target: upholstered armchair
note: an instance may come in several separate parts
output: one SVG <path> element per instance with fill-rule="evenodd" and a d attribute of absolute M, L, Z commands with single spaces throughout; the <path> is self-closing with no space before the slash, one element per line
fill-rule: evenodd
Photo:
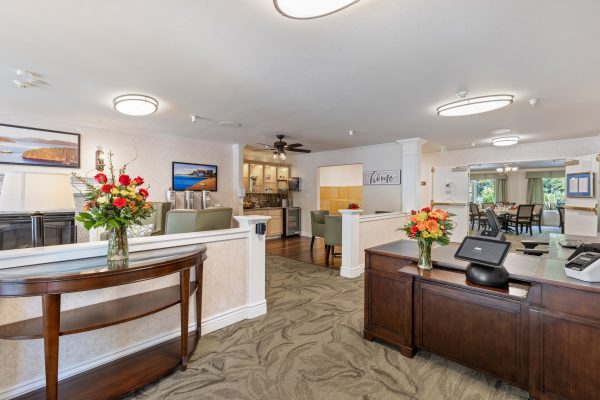
<path fill-rule="evenodd" d="M 315 237 L 319 237 L 324 238 L 325 234 L 325 216 L 329 214 L 329 211 L 325 210 L 318 210 L 314 211 L 311 211 L 311 243 L 310 247 L 312 252 L 315 239 Z"/>
<path fill-rule="evenodd" d="M 167 212 L 166 225 L 166 234 L 171 234 L 204 231 L 223 229 L 227 229 L 231 228 L 232 212 L 232 208 L 212 208 L 201 210 L 193 210 L 177 209 Z"/>

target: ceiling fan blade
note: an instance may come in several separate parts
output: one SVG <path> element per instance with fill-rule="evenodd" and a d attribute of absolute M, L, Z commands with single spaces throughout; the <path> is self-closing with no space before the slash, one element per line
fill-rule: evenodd
<path fill-rule="evenodd" d="M 301 147 L 304 145 L 300 143 L 292 143 L 294 144 L 288 144 L 286 147 L 288 148 L 297 147 Z"/>
<path fill-rule="evenodd" d="M 289 148 L 286 150 L 294 152 L 309 153 L 311 152 L 311 150 L 295 148 Z"/>

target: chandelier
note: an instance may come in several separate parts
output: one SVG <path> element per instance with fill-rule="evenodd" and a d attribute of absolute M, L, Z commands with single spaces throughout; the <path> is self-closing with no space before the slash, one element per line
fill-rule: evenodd
<path fill-rule="evenodd" d="M 504 165 L 506 166 L 502 167 L 496 168 L 496 170 L 500 175 L 504 175 L 508 176 L 511 173 L 516 172 L 518 171 L 518 167 L 512 167 Z"/>

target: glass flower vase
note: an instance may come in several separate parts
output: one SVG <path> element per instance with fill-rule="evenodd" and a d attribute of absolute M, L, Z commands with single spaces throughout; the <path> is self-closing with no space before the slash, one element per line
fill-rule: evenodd
<path fill-rule="evenodd" d="M 127 226 L 124 225 L 117 228 L 111 228 L 109 232 L 108 248 L 107 255 L 107 261 L 124 261 L 128 260 L 129 256 L 128 242 L 127 233 Z"/>
<path fill-rule="evenodd" d="M 419 252 L 419 256 L 418 267 L 425 270 L 431 270 L 432 268 L 431 253 L 432 241 L 425 239 L 418 239 Z"/>

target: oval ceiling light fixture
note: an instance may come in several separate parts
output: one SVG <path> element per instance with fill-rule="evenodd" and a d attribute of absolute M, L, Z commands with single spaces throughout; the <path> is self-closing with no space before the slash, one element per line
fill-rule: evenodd
<path fill-rule="evenodd" d="M 286 17 L 294 19 L 312 19 L 326 16 L 335 13 L 351 6 L 359 2 L 359 0 L 273 0 L 274 6 L 280 14 Z"/>
<path fill-rule="evenodd" d="M 519 141 L 519 137 L 517 136 L 503 136 L 505 137 L 500 137 L 492 138 L 492 144 L 495 146 L 509 146 L 517 144 Z"/>
<path fill-rule="evenodd" d="M 483 96 L 460 100 L 437 107 L 437 114 L 441 116 L 464 116 L 482 113 L 502 108 L 507 106 L 513 103 L 514 95 L 490 95 L 486 96 Z"/>
<path fill-rule="evenodd" d="M 123 114 L 134 116 L 144 116 L 157 112 L 159 102 L 156 99 L 149 96 L 137 94 L 126 94 L 114 98 L 113 103 L 115 110 Z"/>

